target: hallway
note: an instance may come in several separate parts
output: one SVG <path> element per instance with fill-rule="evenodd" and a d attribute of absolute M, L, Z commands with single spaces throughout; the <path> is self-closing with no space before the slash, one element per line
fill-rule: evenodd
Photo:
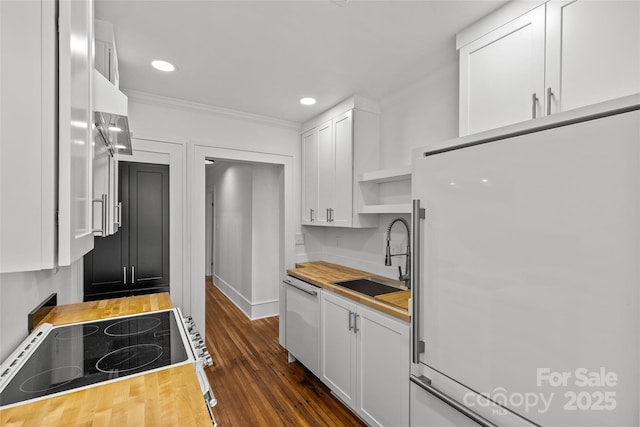
<path fill-rule="evenodd" d="M 251 321 L 223 294 L 208 279 L 206 285 L 206 326 L 207 346 L 215 364 L 207 370 L 208 378 L 219 404 L 213 410 L 218 424 L 226 426 L 362 426 L 365 425 L 333 396 L 327 387 L 318 379 L 297 362 L 287 363 L 287 351 L 278 344 L 278 317 Z"/>

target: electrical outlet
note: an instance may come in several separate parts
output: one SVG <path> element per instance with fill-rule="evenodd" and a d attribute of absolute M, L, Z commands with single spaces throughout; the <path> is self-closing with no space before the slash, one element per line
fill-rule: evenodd
<path fill-rule="evenodd" d="M 295 244 L 298 245 L 304 245 L 305 242 L 304 233 L 296 233 L 295 236 Z"/>

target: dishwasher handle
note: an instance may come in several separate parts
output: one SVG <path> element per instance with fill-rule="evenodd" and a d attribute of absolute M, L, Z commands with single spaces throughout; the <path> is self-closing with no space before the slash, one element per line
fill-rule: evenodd
<path fill-rule="evenodd" d="M 286 284 L 295 288 L 310 295 L 315 297 L 318 294 L 317 291 L 305 289 L 304 287 L 300 286 L 289 280 L 284 280 L 283 282 Z"/>

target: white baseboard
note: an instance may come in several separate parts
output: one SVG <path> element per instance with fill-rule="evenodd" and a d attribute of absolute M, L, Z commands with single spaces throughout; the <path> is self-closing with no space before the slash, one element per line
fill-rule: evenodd
<path fill-rule="evenodd" d="M 215 274 L 213 284 L 224 293 L 245 315 L 249 319 L 253 320 L 275 316 L 279 315 L 279 300 L 275 300 L 259 302 L 252 302 L 242 295 L 231 285 Z"/>
<path fill-rule="evenodd" d="M 252 304 L 251 313 L 251 319 L 253 320 L 270 317 L 277 316 L 279 315 L 279 300 L 273 300 L 269 301 L 257 302 Z"/>

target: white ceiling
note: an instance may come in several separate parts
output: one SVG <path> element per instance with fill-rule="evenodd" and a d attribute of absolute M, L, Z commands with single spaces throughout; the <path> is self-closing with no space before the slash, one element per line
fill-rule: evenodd
<path fill-rule="evenodd" d="M 503 4 L 504 0 L 439 1 L 423 0 L 406 1 L 292 0 L 287 1 L 151 0 L 96 0 L 96 18 L 114 23 L 118 53 L 121 88 L 138 91 L 295 122 L 303 122 L 353 94 L 379 100 L 411 84 L 456 58 L 455 33 Z M 166 74 L 152 69 L 149 62 L 154 59 L 164 59 L 178 66 L 177 72 Z M 302 107 L 297 100 L 304 96 L 313 96 L 319 100 L 314 107 Z"/>

